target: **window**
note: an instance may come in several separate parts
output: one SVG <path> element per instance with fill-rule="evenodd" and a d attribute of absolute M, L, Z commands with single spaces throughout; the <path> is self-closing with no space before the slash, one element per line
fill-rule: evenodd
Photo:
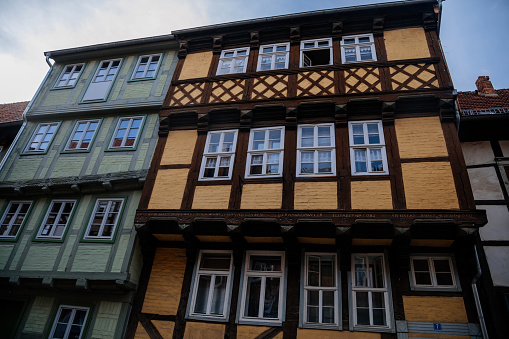
<path fill-rule="evenodd" d="M 301 46 L 300 67 L 307 67 L 325 65 L 331 65 L 333 60 L 332 43 L 332 38 L 326 38 L 322 39 L 309 40 L 301 41 Z"/>
<path fill-rule="evenodd" d="M 304 292 L 303 299 L 304 307 L 303 314 L 304 324 L 339 325 L 338 307 L 338 286 L 336 258 L 336 254 L 314 253 L 306 253 L 305 258 Z"/>
<path fill-rule="evenodd" d="M 298 132 L 297 159 L 297 177 L 310 176 L 328 176 L 335 175 L 335 149 L 334 128 L 333 124 L 320 124 L 316 125 L 298 125 Z"/>
<path fill-rule="evenodd" d="M 250 134 L 247 158 L 246 175 L 247 178 L 251 178 L 263 176 L 266 177 L 274 177 L 282 175 L 282 168 L 284 141 L 284 127 L 275 127 L 273 128 L 264 128 L 252 129 Z"/>
<path fill-rule="evenodd" d="M 342 38 L 341 43 L 341 50 L 343 63 L 359 62 L 370 61 L 376 61 L 376 55 L 374 41 L 372 34 L 365 34 L 367 35 L 346 36 Z"/>
<path fill-rule="evenodd" d="M 50 205 L 45 216 L 40 228 L 36 237 L 38 239 L 62 239 L 63 235 L 70 220 L 74 207 L 76 204 L 76 200 L 53 200 Z"/>
<path fill-rule="evenodd" d="M 280 252 L 271 252 L 273 253 L 251 251 L 246 253 L 242 298 L 240 314 L 240 319 L 246 322 L 272 322 L 281 323 L 282 319 L 284 275 L 284 253 Z"/>
<path fill-rule="evenodd" d="M 85 63 L 80 63 L 82 64 L 66 65 L 64 68 L 54 87 L 54 88 L 73 87 L 75 84 L 81 73 L 84 68 Z"/>
<path fill-rule="evenodd" d="M 25 152 L 34 152 L 43 153 L 47 151 L 49 147 L 60 123 L 58 122 L 51 123 L 40 123 L 37 127 L 32 137 L 25 150 Z"/>
<path fill-rule="evenodd" d="M 280 69 L 288 69 L 288 56 L 290 47 L 290 43 L 284 43 L 280 44 L 264 45 L 260 46 L 258 63 L 257 70 L 260 71 Z"/>
<path fill-rule="evenodd" d="M 63 305 L 59 307 L 52 329 L 49 336 L 50 339 L 78 339 L 82 338 L 83 333 L 89 311 L 89 308 Z"/>
<path fill-rule="evenodd" d="M 125 117 L 119 118 L 118 122 L 111 141 L 109 148 L 112 149 L 124 149 L 135 148 L 137 143 L 138 138 L 144 121 L 145 116 L 136 116 L 134 117 Z"/>
<path fill-rule="evenodd" d="M 351 287 L 352 291 L 353 319 L 354 326 L 390 327 L 389 308 L 388 283 L 386 280 L 386 271 L 383 254 L 352 254 L 352 278 Z"/>
<path fill-rule="evenodd" d="M 383 130 L 381 121 L 361 121 L 359 122 L 349 122 L 349 130 L 350 152 L 351 165 L 352 175 L 365 175 L 388 174 L 388 169 Z"/>
<path fill-rule="evenodd" d="M 122 59 L 116 59 L 112 60 L 106 60 L 101 62 L 94 75 L 91 82 L 88 87 L 84 95 L 82 100 L 83 102 L 92 101 L 96 101 L 105 100 L 108 94 L 114 79 L 120 67 Z"/>
<path fill-rule="evenodd" d="M 6 238 L 15 239 L 24 223 L 30 209 L 32 201 L 11 201 L 8 205 L 2 217 L 0 224 L 0 238 Z"/>
<path fill-rule="evenodd" d="M 139 58 L 134 70 L 131 80 L 146 79 L 154 79 L 159 65 L 162 58 L 162 54 L 155 54 L 153 55 L 144 55 Z"/>
<path fill-rule="evenodd" d="M 453 265 L 452 258 L 445 256 L 441 257 L 417 256 L 411 256 L 411 276 L 413 288 L 422 290 L 431 289 L 435 290 L 440 289 L 456 290 L 458 288 L 457 279 Z"/>
<path fill-rule="evenodd" d="M 190 311 L 190 316 L 201 316 L 216 317 L 219 319 L 226 319 L 227 315 L 230 289 L 232 266 L 232 254 L 228 251 L 201 251 L 197 265 L 191 302 Z"/>
<path fill-rule="evenodd" d="M 124 201 L 124 199 L 98 199 L 95 204 L 93 212 L 89 221 L 89 223 L 85 233 L 84 239 L 112 240 L 114 235 L 116 226 L 117 225 Z"/>
<path fill-rule="evenodd" d="M 200 176 L 200 180 L 231 179 L 237 140 L 237 130 L 227 130 L 223 131 L 209 132 L 208 134 L 201 166 Z"/>
<path fill-rule="evenodd" d="M 99 125 L 100 120 L 98 119 L 96 120 L 89 120 L 77 121 L 67 144 L 65 148 L 66 151 L 81 150 L 88 150 L 91 144 Z"/>
<path fill-rule="evenodd" d="M 246 71 L 247 63 L 249 55 L 249 47 L 245 48 L 241 48 L 226 50 L 222 51 L 219 61 L 218 69 L 216 75 L 228 74 L 237 73 L 245 73 Z"/>

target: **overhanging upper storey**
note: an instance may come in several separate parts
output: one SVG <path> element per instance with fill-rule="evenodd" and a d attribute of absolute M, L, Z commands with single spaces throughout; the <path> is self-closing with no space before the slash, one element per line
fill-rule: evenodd
<path fill-rule="evenodd" d="M 167 92 L 176 64 L 176 53 L 178 45 L 173 35 L 161 36 L 102 44 L 47 52 L 45 54 L 46 58 L 55 60 L 27 114 L 28 120 L 53 118 L 65 113 L 66 117 L 90 112 L 90 114 L 104 114 L 105 111 L 114 112 L 121 110 L 130 111 L 156 110 L 160 108 Z"/>

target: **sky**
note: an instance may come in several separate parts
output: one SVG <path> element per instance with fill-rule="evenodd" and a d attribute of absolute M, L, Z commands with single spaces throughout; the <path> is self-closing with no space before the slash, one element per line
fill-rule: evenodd
<path fill-rule="evenodd" d="M 19 0 L 0 0 L 0 104 L 31 100 L 49 69 L 44 56 L 44 51 L 49 51 L 138 38 L 168 34 L 176 30 L 212 24 L 316 10 L 388 2 L 372 0 L 290 0 L 260 0 L 254 1 L 234 0 Z M 443 2 L 443 14 L 440 38 L 455 88 L 459 91 L 475 90 L 475 81 L 479 75 L 489 75 L 495 89 L 509 88 L 509 0 L 448 0 Z"/>

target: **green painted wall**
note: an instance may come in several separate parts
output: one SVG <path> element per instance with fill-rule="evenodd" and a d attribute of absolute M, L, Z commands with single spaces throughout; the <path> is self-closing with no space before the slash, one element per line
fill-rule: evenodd
<path fill-rule="evenodd" d="M 45 297 L 37 296 L 34 301 L 31 308 L 30 308 L 28 317 L 24 325 L 23 334 L 42 334 L 51 314 L 52 306 L 54 302 L 54 298 L 50 297 Z"/>
<path fill-rule="evenodd" d="M 11 254 L 13 249 L 14 249 L 14 245 L 2 243 L 0 245 L 0 269 L 4 269 Z"/>
<path fill-rule="evenodd" d="M 118 302 L 114 302 L 100 301 L 97 316 L 92 333 L 91 338 L 98 339 L 112 338 L 114 337 L 117 324 L 122 307 L 122 303 Z"/>
<path fill-rule="evenodd" d="M 55 246 L 46 244 L 32 244 L 29 249 L 27 254 L 23 262 L 21 269 L 23 271 L 31 270 L 34 271 L 51 271 L 56 261 L 57 256 L 60 250 L 60 245 Z"/>
<path fill-rule="evenodd" d="M 112 248 L 111 244 L 102 245 L 92 244 L 81 244 L 78 249 L 74 258 L 73 263 L 71 269 L 72 272 L 106 272 L 106 267 Z"/>

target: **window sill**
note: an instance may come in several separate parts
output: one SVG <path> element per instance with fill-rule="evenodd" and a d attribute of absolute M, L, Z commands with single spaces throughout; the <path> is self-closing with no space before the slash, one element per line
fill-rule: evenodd
<path fill-rule="evenodd" d="M 239 319 L 237 324 L 251 325 L 270 326 L 282 326 L 282 321 L 280 320 L 272 320 L 254 319 Z"/>
<path fill-rule="evenodd" d="M 211 322 L 222 323 L 227 323 L 228 321 L 227 316 L 225 319 L 225 317 L 205 316 L 193 315 L 189 315 L 185 317 L 187 318 L 186 319 L 194 320 Z"/>
<path fill-rule="evenodd" d="M 79 150 L 63 150 L 59 153 L 61 154 L 65 154 L 82 153 L 89 153 L 90 151 L 90 149 L 81 149 Z"/>
<path fill-rule="evenodd" d="M 58 243 L 63 243 L 64 241 L 63 237 L 62 239 L 43 238 L 34 238 L 33 237 L 32 242 L 41 242 Z"/>
<path fill-rule="evenodd" d="M 132 151 L 136 151 L 136 147 L 131 147 L 133 148 L 119 148 L 105 149 L 104 152 L 119 152 L 128 151 L 128 152 Z"/>
<path fill-rule="evenodd" d="M 55 90 L 71 89 L 75 88 L 77 86 L 75 85 L 71 86 L 69 86 L 55 87 L 51 88 L 50 91 Z"/>
<path fill-rule="evenodd" d="M 393 328 L 384 327 L 370 326 L 354 326 L 353 329 L 353 331 L 365 332 L 371 332 L 390 333 L 395 333 L 395 329 Z"/>
<path fill-rule="evenodd" d="M 31 155 L 43 155 L 47 154 L 48 150 L 44 150 L 46 151 L 35 152 L 35 151 L 30 152 L 26 152 L 20 153 L 20 156 Z"/>
<path fill-rule="evenodd" d="M 83 238 L 79 241 L 82 243 L 110 243 L 112 244 L 116 241 L 113 239 L 99 239 L 101 238 L 95 239 Z"/>

